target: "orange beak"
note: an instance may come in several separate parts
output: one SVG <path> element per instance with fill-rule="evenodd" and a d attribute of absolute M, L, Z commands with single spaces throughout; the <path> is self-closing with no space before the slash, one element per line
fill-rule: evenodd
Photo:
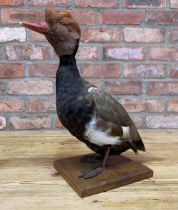
<path fill-rule="evenodd" d="M 40 33 L 42 33 L 43 34 L 48 32 L 49 28 L 48 23 L 44 21 L 45 22 L 34 23 L 22 22 L 19 24 L 27 28 L 37 32 Z"/>

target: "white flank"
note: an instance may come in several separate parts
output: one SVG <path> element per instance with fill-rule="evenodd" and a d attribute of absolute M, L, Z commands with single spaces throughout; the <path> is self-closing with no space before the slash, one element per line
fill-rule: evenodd
<path fill-rule="evenodd" d="M 123 132 L 122 138 L 126 139 L 129 138 L 130 134 L 130 129 L 131 128 L 127 127 L 122 126 Z"/>
<path fill-rule="evenodd" d="M 86 130 L 85 135 L 90 142 L 99 146 L 110 145 L 119 144 L 120 142 L 120 138 L 118 137 L 112 137 L 108 135 L 108 134 L 110 130 L 102 131 L 98 129 L 97 130 L 96 123 L 96 117 L 93 117 L 91 121 L 90 121 L 86 127 Z"/>

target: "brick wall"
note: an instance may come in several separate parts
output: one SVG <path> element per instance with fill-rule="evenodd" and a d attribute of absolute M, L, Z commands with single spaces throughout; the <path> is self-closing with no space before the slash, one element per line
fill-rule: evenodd
<path fill-rule="evenodd" d="M 0 0 L 0 62 L 0 129 L 10 130 L 19 129 L 54 129 L 60 127 L 55 110 L 55 74 L 58 64 L 58 60 L 52 49 L 43 36 L 18 26 L 18 22 L 28 20 L 32 21 L 39 20 L 43 20 L 45 7 L 48 6 L 70 10 L 82 26 L 82 41 L 77 55 L 79 68 L 82 75 L 102 89 L 104 89 L 114 95 L 132 115 L 138 127 L 147 128 L 178 128 L 178 17 L 178 0 L 62 0 Z"/>

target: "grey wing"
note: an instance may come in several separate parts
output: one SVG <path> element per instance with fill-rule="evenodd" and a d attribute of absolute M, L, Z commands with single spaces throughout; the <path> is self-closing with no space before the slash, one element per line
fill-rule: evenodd
<path fill-rule="evenodd" d="M 128 138 L 128 141 L 130 141 L 135 149 L 134 151 L 138 149 L 139 150 L 145 151 L 145 148 L 141 138 L 134 123 L 122 105 L 109 94 L 100 90 L 99 89 L 94 87 L 89 87 L 91 88 L 88 88 L 89 97 L 91 98 L 95 105 L 95 108 L 96 114 L 99 118 L 99 119 L 109 123 L 114 127 L 113 132 L 117 129 L 122 131 L 121 133 L 123 134 L 123 127 L 128 127 L 130 131 Z"/>
<path fill-rule="evenodd" d="M 88 90 L 88 91 L 90 95 L 95 104 L 96 110 L 96 114 L 104 120 L 110 122 L 118 124 L 116 125 L 125 126 L 129 126 L 134 124 L 127 112 L 122 105 L 109 94 L 98 89 L 94 87 L 90 87 Z"/>

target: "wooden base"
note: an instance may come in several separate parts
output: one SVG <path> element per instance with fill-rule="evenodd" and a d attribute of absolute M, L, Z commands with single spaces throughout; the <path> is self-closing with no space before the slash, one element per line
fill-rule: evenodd
<path fill-rule="evenodd" d="M 106 171 L 102 174 L 90 179 L 79 179 L 80 171 L 84 169 L 92 168 L 93 167 L 98 166 L 102 163 L 81 163 L 80 160 L 81 156 L 77 156 L 75 157 L 62 159 L 54 161 L 54 166 L 55 168 L 79 195 L 80 197 L 84 197 L 92 195 L 103 192 L 122 186 L 145 179 L 149 178 L 153 176 L 153 171 L 147 167 L 139 163 L 129 159 L 122 156 L 110 156 L 107 162 L 107 166 Z"/>

